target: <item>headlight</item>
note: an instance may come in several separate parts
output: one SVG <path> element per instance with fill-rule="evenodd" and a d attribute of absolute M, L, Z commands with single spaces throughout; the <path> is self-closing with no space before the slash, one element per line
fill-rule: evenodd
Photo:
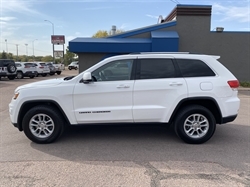
<path fill-rule="evenodd" d="M 16 92 L 14 95 L 13 99 L 16 100 L 18 98 L 19 94 L 19 92 Z"/>

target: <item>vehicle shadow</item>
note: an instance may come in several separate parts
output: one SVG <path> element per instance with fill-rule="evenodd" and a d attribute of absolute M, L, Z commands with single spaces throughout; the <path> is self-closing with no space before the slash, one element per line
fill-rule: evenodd
<path fill-rule="evenodd" d="M 151 161 L 166 162 L 171 160 L 180 161 L 188 161 L 222 163 L 226 166 L 234 166 L 235 168 L 244 167 L 244 163 L 250 163 L 249 153 L 249 149 L 245 149 L 242 153 L 242 146 L 249 147 L 249 131 L 247 126 L 228 124 L 224 126 L 219 125 L 213 137 L 206 143 L 198 145 L 187 144 L 181 141 L 175 134 L 172 128 L 168 128 L 158 124 L 156 125 L 144 125 L 94 126 L 77 126 L 69 128 L 63 137 L 51 144 L 42 145 L 40 144 L 31 143 L 31 147 L 37 150 L 66 160 L 79 162 L 88 161 L 120 161 L 143 162 L 153 162 Z M 233 158 L 235 163 L 231 163 Z"/>

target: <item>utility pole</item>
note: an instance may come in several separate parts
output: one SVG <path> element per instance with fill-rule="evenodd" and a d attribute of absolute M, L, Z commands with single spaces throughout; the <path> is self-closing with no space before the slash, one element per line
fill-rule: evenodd
<path fill-rule="evenodd" d="M 18 61 L 18 44 L 16 44 L 17 54 L 17 60 L 15 61 Z"/>
<path fill-rule="evenodd" d="M 34 41 L 38 40 L 36 39 L 32 41 L 33 51 L 33 63 L 35 61 L 34 50 Z"/>
<path fill-rule="evenodd" d="M 26 48 L 26 56 L 28 56 L 28 47 L 27 49 L 28 44 L 25 44 Z"/>
<path fill-rule="evenodd" d="M 7 40 L 8 39 L 5 39 L 6 45 L 6 52 L 8 53 Z"/>

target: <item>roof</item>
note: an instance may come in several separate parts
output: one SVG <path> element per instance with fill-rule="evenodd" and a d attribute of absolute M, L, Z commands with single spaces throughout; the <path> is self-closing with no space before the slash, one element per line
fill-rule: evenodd
<path fill-rule="evenodd" d="M 178 51 L 178 45 L 179 37 L 177 31 L 151 31 L 151 38 L 77 38 L 69 42 L 69 48 L 71 52 L 79 53 L 83 52 L 84 53 L 124 53 L 139 52 L 144 51 L 142 52 L 159 51 Z M 166 45 L 166 43 L 169 44 L 170 45 Z"/>

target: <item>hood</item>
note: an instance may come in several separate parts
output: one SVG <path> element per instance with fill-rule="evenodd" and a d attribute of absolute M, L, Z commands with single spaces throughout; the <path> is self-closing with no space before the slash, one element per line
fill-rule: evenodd
<path fill-rule="evenodd" d="M 57 78 L 55 79 L 45 80 L 36 82 L 23 85 L 18 87 L 16 90 L 17 91 L 21 89 L 33 88 L 42 87 L 51 87 L 59 84 L 65 81 L 63 79 L 65 78 Z"/>

